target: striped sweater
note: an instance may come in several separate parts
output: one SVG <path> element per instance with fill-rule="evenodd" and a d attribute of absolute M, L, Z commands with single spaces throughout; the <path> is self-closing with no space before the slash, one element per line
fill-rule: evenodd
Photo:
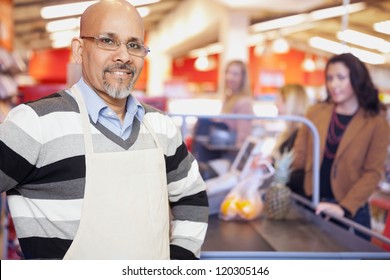
<path fill-rule="evenodd" d="M 85 184 L 85 156 L 84 139 L 82 134 L 81 119 L 76 101 L 67 92 L 60 92 L 34 102 L 20 105 L 11 111 L 4 123 L 0 125 L 0 192 L 6 191 L 13 220 L 24 255 L 27 259 L 62 259 L 76 235 L 81 215 Z M 166 167 L 168 192 L 172 216 L 170 249 L 171 259 L 188 259 L 199 258 L 201 246 L 207 230 L 208 202 L 204 183 L 199 174 L 197 163 L 184 144 L 179 130 L 169 117 L 144 103 L 145 117 L 153 128 L 163 149 Z M 146 128 L 135 117 L 130 137 L 125 140 L 117 136 L 101 125 L 91 123 L 92 138 L 95 152 L 118 152 L 126 150 L 140 150 L 155 147 L 155 142 Z"/>

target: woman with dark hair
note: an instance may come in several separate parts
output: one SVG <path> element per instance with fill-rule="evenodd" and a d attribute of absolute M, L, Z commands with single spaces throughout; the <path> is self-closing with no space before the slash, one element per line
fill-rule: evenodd
<path fill-rule="evenodd" d="M 384 171 L 384 166 L 389 140 L 389 126 L 386 119 L 386 110 L 379 100 L 378 92 L 373 83 L 366 67 L 359 59 L 349 53 L 345 53 L 331 57 L 325 67 L 327 98 L 326 102 L 314 105 L 308 109 L 306 116 L 317 127 L 320 137 L 320 156 L 321 161 L 320 174 L 320 202 L 316 208 L 316 213 L 326 212 L 349 218 L 360 224 L 370 228 L 370 217 L 368 203 L 368 199 L 378 185 Z M 312 196 L 312 166 L 313 158 L 312 143 L 313 139 L 307 127 L 302 125 L 294 145 L 295 154 L 294 169 L 305 168 L 304 190 L 308 196 Z M 358 232 L 359 236 L 367 237 Z"/>

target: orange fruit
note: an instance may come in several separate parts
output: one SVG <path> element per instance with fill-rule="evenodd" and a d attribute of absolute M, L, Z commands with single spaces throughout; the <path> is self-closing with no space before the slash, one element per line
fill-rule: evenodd
<path fill-rule="evenodd" d="M 248 200 L 243 200 L 238 202 L 237 203 L 237 207 L 239 211 L 240 216 L 246 219 L 250 219 L 254 217 L 256 213 L 254 205 Z"/>
<path fill-rule="evenodd" d="M 237 199 L 233 197 L 227 197 L 222 203 L 220 207 L 220 208 L 221 213 L 225 216 L 228 216 L 235 215 L 235 214 L 237 210 L 237 204 L 236 206 Z"/>

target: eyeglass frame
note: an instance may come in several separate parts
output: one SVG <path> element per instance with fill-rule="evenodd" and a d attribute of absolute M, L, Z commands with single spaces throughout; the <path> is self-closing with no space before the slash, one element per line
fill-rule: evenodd
<path fill-rule="evenodd" d="M 149 47 L 148 47 L 143 44 L 137 42 L 131 41 L 130 41 L 126 43 L 122 41 L 108 36 L 100 35 L 98 36 L 100 37 L 88 36 L 80 36 L 80 39 L 89 39 L 94 40 L 96 45 L 100 48 L 106 50 L 116 51 L 122 44 L 124 44 L 129 54 L 139 57 L 146 57 L 147 55 L 150 51 Z M 131 43 L 133 43 L 139 45 L 144 51 L 144 55 L 139 55 L 129 52 L 129 50 L 132 50 L 127 45 Z M 107 48 L 103 45 L 99 45 L 99 41 L 103 39 L 108 39 L 112 41 L 113 43 L 112 47 L 113 46 L 117 46 L 114 48 Z"/>

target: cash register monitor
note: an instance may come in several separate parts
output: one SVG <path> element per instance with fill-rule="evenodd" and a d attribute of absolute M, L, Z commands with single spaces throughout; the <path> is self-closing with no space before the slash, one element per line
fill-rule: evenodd
<path fill-rule="evenodd" d="M 214 178 L 205 181 L 206 185 L 206 190 L 209 198 L 210 210 L 211 214 L 218 212 L 220 204 L 225 196 L 233 187 L 237 185 L 240 180 L 246 176 L 250 170 L 254 156 L 254 155 L 258 153 L 262 145 L 263 141 L 257 138 L 253 137 L 248 137 L 242 146 L 240 150 L 228 171 L 226 173 Z"/>
<path fill-rule="evenodd" d="M 245 167 L 246 167 L 249 159 L 254 149 L 259 142 L 256 138 L 248 138 L 240 150 L 231 166 L 231 171 L 238 173 L 243 172 Z"/>

